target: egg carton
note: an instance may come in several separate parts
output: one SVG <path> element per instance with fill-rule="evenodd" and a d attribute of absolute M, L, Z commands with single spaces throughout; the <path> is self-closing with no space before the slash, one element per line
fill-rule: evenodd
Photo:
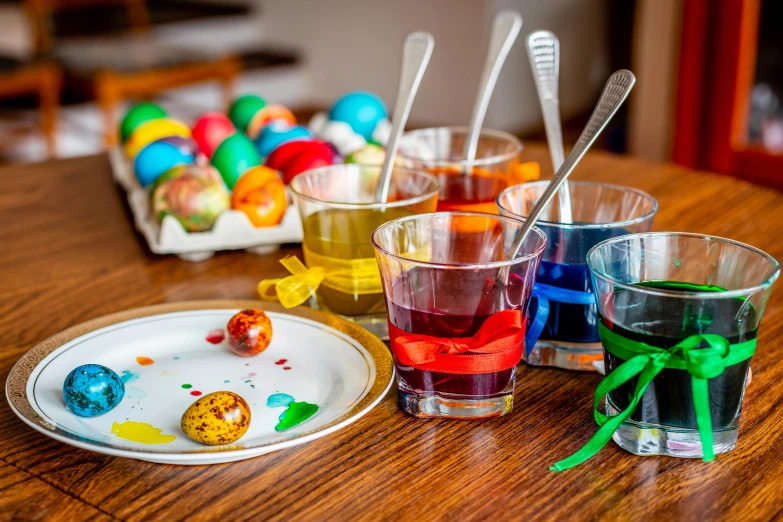
<path fill-rule="evenodd" d="M 244 249 L 249 252 L 260 255 L 270 254 L 278 250 L 283 243 L 302 243 L 302 229 L 300 217 L 295 205 L 289 205 L 281 223 L 273 227 L 254 227 L 243 211 L 227 210 L 221 213 L 210 231 L 202 232 L 187 232 L 173 216 L 166 216 L 161 223 L 152 215 L 148 191 L 141 187 L 136 178 L 131 164 L 126 158 L 121 148 L 117 147 L 109 151 L 109 157 L 113 178 L 127 192 L 127 199 L 133 215 L 136 229 L 144 236 L 152 252 L 158 254 L 175 254 L 184 260 L 196 262 L 205 260 L 213 256 L 216 251 Z"/>

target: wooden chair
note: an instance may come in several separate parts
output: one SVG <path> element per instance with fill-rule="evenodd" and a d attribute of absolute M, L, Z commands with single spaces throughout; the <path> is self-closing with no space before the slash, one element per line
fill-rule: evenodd
<path fill-rule="evenodd" d="M 0 59 L 0 98 L 9 98 L 29 94 L 38 95 L 41 129 L 45 140 L 48 157 L 56 156 L 56 140 L 55 136 L 61 84 L 61 74 L 60 69 L 56 64 L 44 62 L 27 64 L 11 59 Z"/>
<path fill-rule="evenodd" d="M 105 144 L 109 148 L 118 142 L 116 109 L 120 102 L 131 99 L 149 99 L 166 90 L 208 81 L 219 81 L 223 87 L 223 98 L 226 108 L 231 100 L 234 80 L 241 70 L 241 61 L 236 56 L 216 56 L 193 50 L 160 45 L 148 33 L 150 19 L 145 0 L 26 0 L 35 36 L 35 46 L 40 55 L 49 56 L 61 63 L 65 71 L 68 83 L 88 90 L 101 109 L 104 121 Z M 52 29 L 53 14 L 58 10 L 75 9 L 101 4 L 119 4 L 126 5 L 131 34 L 86 40 L 78 44 L 76 50 L 68 51 L 66 42 L 56 41 Z"/>

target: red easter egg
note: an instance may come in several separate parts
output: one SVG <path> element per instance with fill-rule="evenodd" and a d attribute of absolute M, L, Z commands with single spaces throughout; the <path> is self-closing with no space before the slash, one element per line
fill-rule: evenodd
<path fill-rule="evenodd" d="M 324 166 L 333 165 L 334 155 L 332 148 L 326 143 L 315 139 L 310 141 L 296 141 L 285 143 L 274 150 L 266 159 L 266 165 L 282 173 L 285 184 L 289 184 L 294 177 L 304 171 Z"/>
<path fill-rule="evenodd" d="M 234 125 L 226 115 L 216 112 L 208 112 L 199 117 L 194 124 L 192 131 L 192 138 L 196 143 L 199 151 L 209 158 L 211 158 L 216 148 L 228 137 L 236 132 Z"/>

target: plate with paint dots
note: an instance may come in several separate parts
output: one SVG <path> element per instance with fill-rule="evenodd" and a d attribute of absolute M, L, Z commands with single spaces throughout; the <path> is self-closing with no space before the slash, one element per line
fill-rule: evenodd
<path fill-rule="evenodd" d="M 105 316 L 65 330 L 34 347 L 19 360 L 7 378 L 6 394 L 14 412 L 33 429 L 62 442 L 100 453 L 161 463 L 192 465 L 231 462 L 302 444 L 329 434 L 361 418 L 381 400 L 391 386 L 394 371 L 391 353 L 379 339 L 357 325 L 335 316 L 304 308 L 288 309 L 266 302 L 261 310 L 257 301 L 199 301 L 151 306 Z"/>

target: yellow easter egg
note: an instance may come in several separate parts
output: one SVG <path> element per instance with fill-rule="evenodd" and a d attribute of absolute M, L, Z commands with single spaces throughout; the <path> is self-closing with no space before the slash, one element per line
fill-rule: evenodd
<path fill-rule="evenodd" d="M 246 433 L 250 425 L 251 415 L 249 406 L 242 397 L 232 392 L 224 391 L 218 391 L 201 397 L 189 407 L 183 415 L 181 421 L 181 429 L 188 437 L 197 442 L 208 445 L 216 445 L 227 444 L 237 441 Z"/>
<path fill-rule="evenodd" d="M 163 138 L 174 137 L 191 138 L 191 131 L 184 123 L 168 118 L 160 118 L 147 121 L 139 125 L 130 135 L 124 149 L 127 157 L 133 160 L 139 152 L 145 147 L 151 143 Z"/>

